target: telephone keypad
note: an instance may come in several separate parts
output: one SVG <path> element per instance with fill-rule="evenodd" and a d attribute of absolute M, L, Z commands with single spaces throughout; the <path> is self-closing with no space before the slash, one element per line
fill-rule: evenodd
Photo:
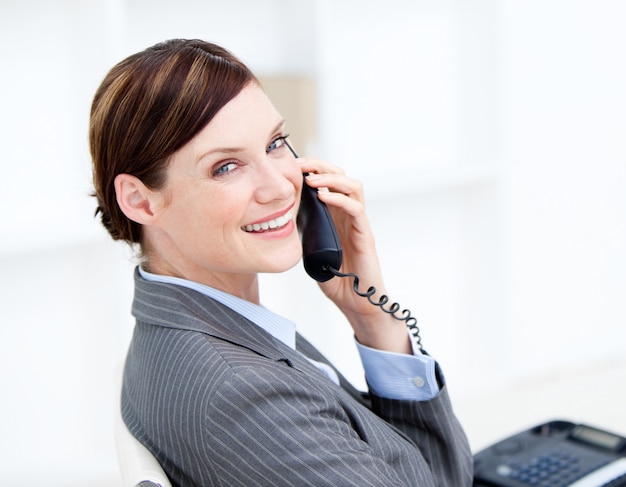
<path fill-rule="evenodd" d="M 606 461 L 601 461 L 597 464 L 591 465 L 588 464 L 583 467 L 578 456 L 570 452 L 559 450 L 555 450 L 534 458 L 524 463 L 520 463 L 511 461 L 500 465 L 497 470 L 499 475 L 515 480 L 523 484 L 540 487 L 565 487 L 588 472 L 595 469 Z"/>

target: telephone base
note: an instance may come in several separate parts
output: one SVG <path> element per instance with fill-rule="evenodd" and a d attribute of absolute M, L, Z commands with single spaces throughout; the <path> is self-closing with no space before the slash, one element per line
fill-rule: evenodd
<path fill-rule="evenodd" d="M 474 487 L 526 487 L 530 486 L 549 487 L 626 487 L 626 438 L 597 428 L 561 420 L 555 420 L 534 427 L 498 442 L 474 455 Z"/>

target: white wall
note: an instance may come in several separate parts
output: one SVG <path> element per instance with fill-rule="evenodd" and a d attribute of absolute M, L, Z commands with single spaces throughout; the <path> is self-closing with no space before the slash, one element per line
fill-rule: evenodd
<path fill-rule="evenodd" d="M 316 77 L 319 88 L 319 153 L 366 183 L 368 206 L 392 297 L 417 315 L 427 349 L 441 361 L 474 446 L 489 439 L 478 435 L 498 412 L 497 405 L 468 406 L 507 388 L 543 377 L 568 377 L 571 371 L 604 369 L 624 360 L 626 304 L 626 200 L 626 67 L 622 61 L 626 5 L 618 0 L 512 0 L 264 1 L 6 0 L 0 4 L 0 54 L 4 62 L 0 84 L 0 130 L 5 161 L 0 186 L 0 266 L 0 386 L 4 394 L 0 412 L 0 478 L 6 485 L 118 485 L 111 417 L 116 401 L 116 377 L 133 325 L 128 310 L 132 295 L 129 252 L 110 241 L 93 218 L 86 136 L 90 98 L 108 68 L 126 55 L 169 37 L 199 37 L 225 44 L 260 74 L 302 74 Z M 297 321 L 301 330 L 326 351 L 358 385 L 363 381 L 347 326 L 299 267 L 282 276 L 264 276 L 264 302 Z M 500 436 L 534 418 L 511 411 L 509 423 L 499 425 Z M 602 423 L 601 410 L 590 408 L 580 420 Z M 605 419 L 605 425 L 626 432 L 626 424 Z M 536 418 L 550 410 L 538 403 Z"/>
<path fill-rule="evenodd" d="M 512 367 L 535 371 L 547 365 L 565 367 L 582 360 L 624 355 L 626 343 L 626 309 L 623 298 L 626 294 L 626 217 L 626 89 L 626 64 L 620 61 L 620 47 L 626 45 L 626 34 L 621 26 L 626 18 L 626 4 L 617 1 L 579 2 L 547 2 L 538 10 L 526 2 L 509 2 L 501 15 L 502 44 L 506 54 L 502 59 L 502 81 L 503 158 L 506 162 L 505 203 L 507 210 L 508 269 L 510 278 L 508 317 L 509 338 L 517 346 L 511 349 Z M 531 365 L 524 355 L 530 347 L 543 358 Z M 552 352 L 556 343 L 560 353 Z"/>

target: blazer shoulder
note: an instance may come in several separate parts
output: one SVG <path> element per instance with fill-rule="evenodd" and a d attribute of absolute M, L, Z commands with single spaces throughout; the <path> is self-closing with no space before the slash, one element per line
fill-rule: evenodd
<path fill-rule="evenodd" d="M 174 284 L 145 281 L 136 272 L 135 279 L 135 293 L 132 306 L 132 313 L 138 322 L 157 327 L 196 332 L 247 348 L 257 353 L 276 359 L 280 358 L 279 347 L 276 339 L 267 332 L 240 314 L 223 304 L 195 290 Z"/>

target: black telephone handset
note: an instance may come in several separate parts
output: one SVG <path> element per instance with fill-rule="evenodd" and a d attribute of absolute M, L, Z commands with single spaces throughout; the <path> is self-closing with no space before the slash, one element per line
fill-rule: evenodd
<path fill-rule="evenodd" d="M 342 250 L 336 230 L 327 206 L 317 197 L 317 190 L 308 186 L 304 181 L 302 191 L 300 208 L 297 218 L 297 222 L 301 237 L 303 252 L 303 261 L 306 272 L 314 279 L 321 283 L 333 278 L 333 274 L 328 271 L 329 267 L 337 270 L 341 267 L 342 259 Z"/>
<path fill-rule="evenodd" d="M 335 276 L 329 270 L 329 268 L 339 271 L 342 261 L 342 250 L 335 226 L 327 206 L 317 197 L 317 189 L 309 187 L 304 180 L 302 190 L 300 207 L 297 218 L 297 223 L 301 238 L 303 250 L 303 259 L 304 267 L 309 276 L 319 282 L 324 282 Z M 298 157 L 292 147 L 287 143 L 288 147 L 296 158 Z"/>
<path fill-rule="evenodd" d="M 622 436 L 597 428 L 562 420 L 554 420 L 534 427 L 505 439 L 479 452 L 474 455 L 474 487 L 526 487 L 534 485 L 556 487 L 626 487 L 626 438 Z"/>

